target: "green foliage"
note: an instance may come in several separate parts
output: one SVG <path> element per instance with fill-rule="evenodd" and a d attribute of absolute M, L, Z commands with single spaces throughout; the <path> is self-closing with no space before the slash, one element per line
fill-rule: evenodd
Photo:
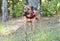
<path fill-rule="evenodd" d="M 60 14 L 60 6 L 58 7 L 57 8 L 57 13 Z"/>
<path fill-rule="evenodd" d="M 15 2 L 11 1 L 7 2 L 9 3 L 8 8 L 9 6 L 10 16 L 11 14 L 14 18 L 14 16 L 17 17 L 21 16 L 23 12 L 23 5 L 25 2 L 24 0 L 23 2 L 21 1 Z"/>
<path fill-rule="evenodd" d="M 15 4 L 14 10 L 12 12 L 13 15 L 15 13 L 16 18 L 17 17 L 22 15 L 23 11 L 23 3 L 21 2 L 17 2 L 19 3 Z"/>
<path fill-rule="evenodd" d="M 56 8 L 58 9 L 56 10 L 59 15 L 60 13 L 60 3 L 58 3 Z"/>
<path fill-rule="evenodd" d="M 52 16 L 54 14 L 58 13 L 59 9 L 57 12 L 57 7 L 58 9 L 57 5 L 59 1 L 60 0 L 50 0 L 52 1 L 42 3 L 41 7 L 43 15 L 46 16 Z"/>

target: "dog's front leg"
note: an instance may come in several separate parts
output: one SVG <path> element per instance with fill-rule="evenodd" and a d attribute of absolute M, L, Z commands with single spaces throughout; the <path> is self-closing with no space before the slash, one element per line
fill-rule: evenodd
<path fill-rule="evenodd" d="M 24 27 L 25 37 L 27 34 L 27 25 L 26 27 L 27 23 L 27 20 L 25 16 L 24 19 Z"/>
<path fill-rule="evenodd" d="M 31 22 L 30 25 L 31 23 L 30 29 L 32 32 L 32 27 L 33 25 L 31 20 Z"/>
<path fill-rule="evenodd" d="M 33 30 L 34 34 L 36 30 L 35 21 L 35 17 L 32 21 Z"/>

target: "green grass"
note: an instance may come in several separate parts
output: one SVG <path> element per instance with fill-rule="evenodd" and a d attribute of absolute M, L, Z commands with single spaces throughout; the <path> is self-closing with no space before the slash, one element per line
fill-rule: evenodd
<path fill-rule="evenodd" d="M 25 34 L 21 33 L 22 29 L 21 31 L 17 33 L 18 32 L 13 33 L 15 32 L 11 29 L 13 28 L 7 27 L 3 25 L 4 26 L 0 26 L 0 41 L 22 41 L 22 38 L 24 41 L 24 35 Z"/>
<path fill-rule="evenodd" d="M 20 41 L 21 39 L 20 35 L 17 36 L 11 35 L 9 37 L 7 36 L 6 38 L 6 36 L 1 39 L 0 40 L 5 41 Z"/>
<path fill-rule="evenodd" d="M 51 25 L 49 26 L 43 26 L 39 28 L 38 26 L 37 28 L 38 30 L 34 33 L 36 34 L 32 33 L 28 34 L 27 36 L 27 40 L 30 41 L 60 41 L 60 32 L 59 28 L 60 30 L 59 26 L 60 27 L 57 23 L 56 25 L 54 24 L 53 23 L 51 27 Z M 54 25 L 54 26 L 53 27 L 53 25 Z"/>
<path fill-rule="evenodd" d="M 36 32 L 38 33 L 28 35 L 28 40 L 31 41 L 60 41 L 60 34 L 58 33 L 53 32 L 51 31 L 52 32 L 47 31 L 45 32 Z"/>
<path fill-rule="evenodd" d="M 12 33 L 13 31 L 13 29 L 9 27 L 2 25 L 4 26 L 0 26 L 0 34 L 6 35 Z"/>
<path fill-rule="evenodd" d="M 36 34 L 32 33 L 27 34 L 27 41 L 60 41 L 60 34 L 58 30 L 56 28 L 60 27 L 58 26 L 53 26 L 55 27 L 51 26 L 52 27 L 49 26 L 48 28 L 47 27 L 43 26 L 42 27 L 38 28 L 40 27 L 36 27 L 40 30 L 38 30 L 34 33 Z M 18 31 L 18 33 L 11 34 L 9 37 L 8 35 L 2 38 L 0 36 L 0 40 L 3 41 L 25 41 L 25 37 L 24 30 L 22 29 Z M 50 28 L 53 28 L 49 30 L 50 29 L 47 29 Z M 4 29 L 5 29 L 5 28 L 4 27 Z M 42 29 L 42 30 L 41 31 L 41 29 Z"/>

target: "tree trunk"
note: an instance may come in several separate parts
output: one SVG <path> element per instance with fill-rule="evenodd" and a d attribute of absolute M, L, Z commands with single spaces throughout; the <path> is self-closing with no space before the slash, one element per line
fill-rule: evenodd
<path fill-rule="evenodd" d="M 32 6 L 40 12 L 40 1 L 42 0 L 27 0 L 28 2 L 27 3 L 31 6 Z"/>
<path fill-rule="evenodd" d="M 8 20 L 8 5 L 7 7 L 8 3 L 8 0 L 3 0 L 2 3 L 2 21 L 5 22 Z"/>
<path fill-rule="evenodd" d="M 1 12 L 1 8 L 2 0 L 0 0 L 0 14 Z"/>

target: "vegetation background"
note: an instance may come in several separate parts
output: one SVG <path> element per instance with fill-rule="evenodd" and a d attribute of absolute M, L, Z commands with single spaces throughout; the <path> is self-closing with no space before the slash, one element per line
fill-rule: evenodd
<path fill-rule="evenodd" d="M 41 14 L 42 14 L 42 23 L 44 24 L 40 28 L 39 25 L 37 25 L 37 22 L 36 22 L 37 27 L 36 28 L 37 31 L 35 33 L 30 32 L 27 34 L 27 37 L 25 37 L 24 28 L 23 28 L 23 25 L 24 23 L 23 23 L 23 18 L 21 18 L 21 16 L 23 14 L 23 8 L 24 8 L 24 6 L 27 0 L 23 0 L 21 1 L 21 0 L 0 0 L 0 16 L 1 17 L 0 20 L 3 20 L 3 21 L 0 21 L 0 41 L 25 41 L 26 40 L 26 41 L 60 41 L 60 0 L 45 0 L 43 1 L 41 0 L 40 9 L 41 10 Z M 5 13 L 3 14 L 2 11 L 4 12 L 4 10 L 8 10 L 8 12 L 7 11 L 5 11 Z M 13 20 L 10 19 L 10 20 L 8 20 L 10 18 L 11 15 Z M 12 28 L 17 29 L 15 32 Z M 2 9 L 2 7 L 6 9 Z M 27 27 L 30 27 L 27 25 Z M 17 27 L 20 27 L 17 29 Z M 59 16 L 57 17 L 58 14 Z M 6 4 L 8 4 L 7 6 Z M 55 14 L 56 16 L 54 16 Z M 22 26 L 21 26 L 22 23 Z M 29 28 L 28 31 L 29 31 Z M 9 16 L 7 17 L 7 16 Z M 50 17 L 50 16 L 52 16 Z M 8 18 L 6 19 L 6 18 Z M 7 20 L 5 21 L 5 20 Z M 5 2 L 5 3 L 4 3 Z M 5 15 L 6 15 L 6 16 Z M 47 17 L 47 18 L 46 18 Z M 21 20 L 22 20 L 22 21 Z M 20 26 L 21 26 L 21 27 Z"/>

